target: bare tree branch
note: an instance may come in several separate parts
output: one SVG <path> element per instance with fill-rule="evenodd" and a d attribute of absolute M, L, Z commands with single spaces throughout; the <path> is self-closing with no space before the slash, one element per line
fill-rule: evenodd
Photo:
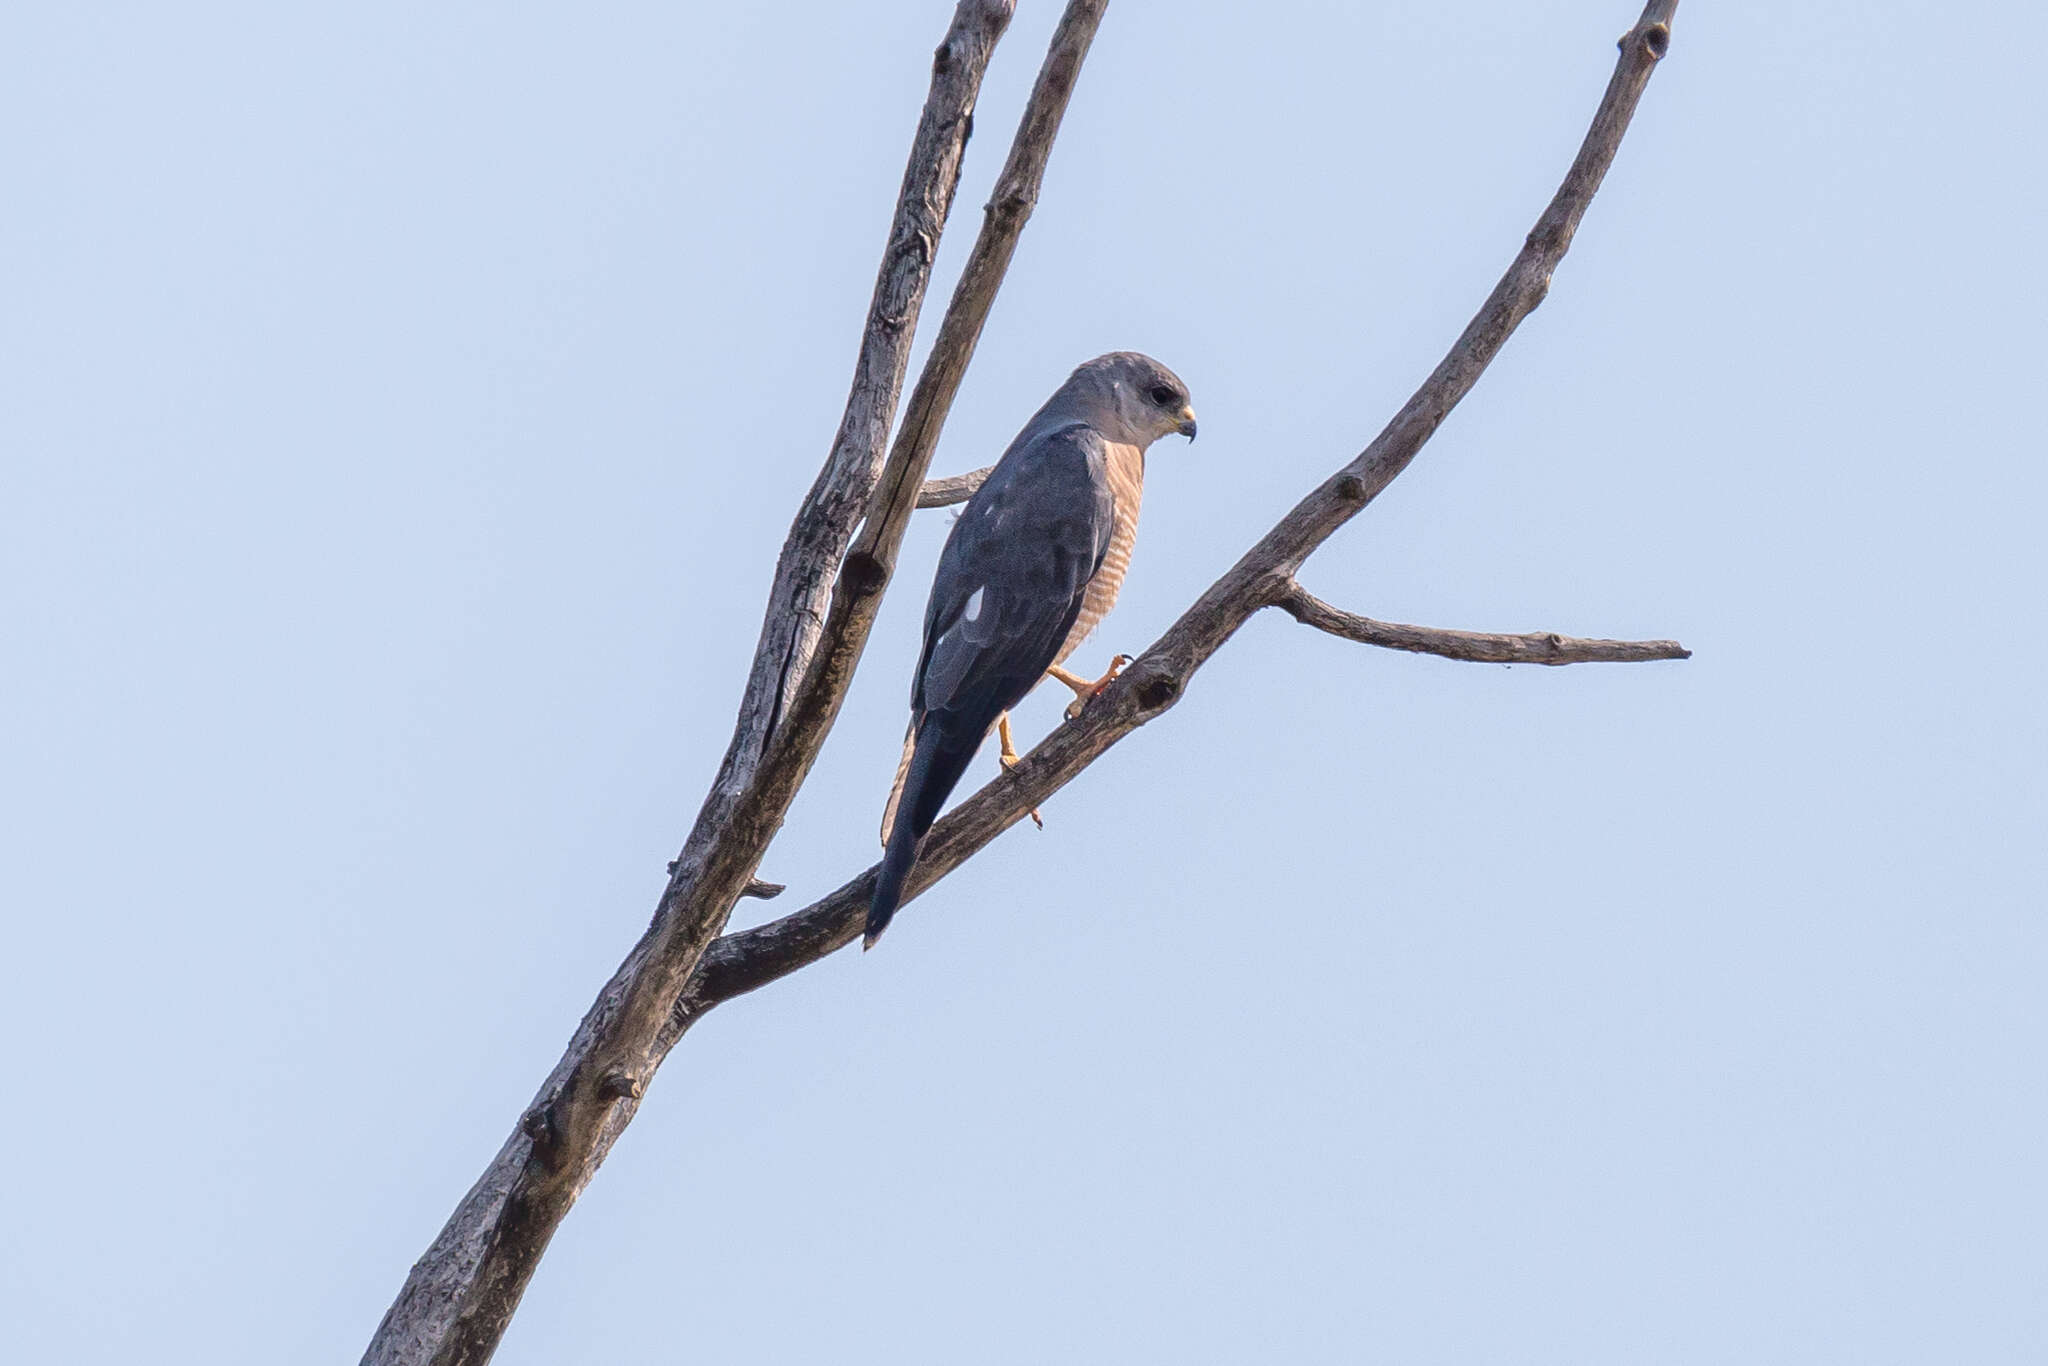
<path fill-rule="evenodd" d="M 885 466 L 880 459 L 938 238 L 951 206 L 970 115 L 990 52 L 1009 20 L 1011 0 L 962 0 L 939 51 L 839 437 L 785 544 L 733 743 L 683 848 L 650 928 L 602 992 L 517 1128 L 413 1272 L 364 1357 L 365 1363 L 482 1363 L 492 1354 L 551 1235 L 633 1116 L 651 1074 L 687 1025 L 719 1002 L 798 968 L 854 938 L 873 869 L 812 906 L 761 928 L 712 941 L 755 878 L 758 863 L 827 734 L 863 648 L 944 418 L 1039 187 L 1046 156 L 1105 0 L 1069 3 L 974 250 Z M 1289 513 L 1073 724 L 1063 727 L 1009 773 L 966 801 L 928 835 L 907 893 L 918 894 L 1052 794 L 1129 732 L 1173 707 L 1194 673 L 1256 610 L 1284 601 L 1300 563 L 1399 474 L 1542 297 L 1665 46 L 1675 0 L 1654 0 L 1622 43 L 1622 58 L 1571 171 L 1509 270 L 1447 357 L 1371 445 Z"/>
<path fill-rule="evenodd" d="M 1572 166 L 1510 267 L 1443 360 L 1373 442 L 1283 518 L 1074 721 L 1059 728 L 1023 759 L 939 820 L 925 840 L 906 888 L 906 902 L 942 878 L 1070 781 L 1122 738 L 1170 709 L 1202 665 L 1260 608 L 1282 604 L 1296 588 L 1292 576 L 1311 552 L 1373 500 L 1406 466 L 1547 292 L 1550 279 L 1613 159 L 1649 78 L 1667 49 L 1677 0 L 1650 0 L 1637 24 L 1620 40 L 1617 66 Z M 723 936 L 707 952 L 662 1036 L 666 1047 L 715 1006 L 806 966 L 857 939 L 876 870 L 871 867 L 822 899 L 773 923 Z"/>
<path fill-rule="evenodd" d="M 1274 604 L 1305 625 L 1358 643 L 1470 662 L 1491 663 L 1526 663 L 1556 666 L 1593 662 L 1639 662 L 1690 658 L 1692 653 L 1674 640 L 1632 641 L 1570 638 L 1553 632 L 1491 634 L 1390 623 L 1342 611 L 1309 594 L 1296 583 Z"/>
<path fill-rule="evenodd" d="M 942 428 L 1024 226 L 1036 204 L 1052 144 L 1108 0 L 1069 0 L 1052 38 L 1010 152 L 986 209 L 983 228 L 970 254 L 875 491 L 874 498 L 837 583 L 818 658 L 790 710 L 792 743 L 808 743 L 813 757 L 817 748 L 808 731 L 831 726 L 868 638 Z M 808 759 L 787 775 L 789 800 L 808 769 Z"/>
<path fill-rule="evenodd" d="M 630 1114 L 647 1077 L 646 1049 L 681 984 L 750 881 L 761 850 L 733 851 L 723 837 L 749 793 L 793 692 L 809 669 L 841 559 L 872 497 L 939 238 L 949 214 L 983 74 L 1013 11 L 1014 0 L 961 0 L 934 57 L 931 87 L 917 127 L 862 339 L 846 410 L 824 468 L 797 514 L 778 565 L 733 739 L 672 874 L 654 923 L 601 993 L 529 1111 L 414 1269 L 361 1359 L 382 1366 L 485 1362 L 492 1353 L 548 1240 Z"/>
<path fill-rule="evenodd" d="M 660 1037 L 681 990 L 741 895 L 765 891 L 754 870 L 830 729 L 870 628 L 941 425 L 1037 194 L 1052 142 L 1106 0 L 1072 0 L 1060 23 L 980 233 L 887 464 L 876 469 L 940 230 L 949 211 L 981 74 L 1010 16 L 1011 0 L 963 0 L 935 57 L 933 87 L 917 132 L 841 435 L 785 546 L 734 741 L 679 858 L 649 929 L 603 991 L 514 1133 L 410 1277 L 363 1359 L 367 1363 L 482 1362 L 493 1352 L 549 1239 L 635 1113 L 646 1084 L 667 1050 Z M 863 530 L 839 565 L 858 513 Z M 819 624 L 817 607 L 828 592 L 830 608 Z"/>
<path fill-rule="evenodd" d="M 928 480 L 920 488 L 916 505 L 918 509 L 938 508 L 965 502 L 980 486 L 992 471 L 994 466 L 986 466 L 965 474 Z"/>

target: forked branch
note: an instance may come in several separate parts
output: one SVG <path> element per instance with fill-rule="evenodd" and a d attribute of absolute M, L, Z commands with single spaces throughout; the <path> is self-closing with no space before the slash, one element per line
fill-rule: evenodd
<path fill-rule="evenodd" d="M 871 510 L 915 327 L 952 200 L 983 74 L 1012 13 L 1014 0 L 961 0 L 934 56 L 931 86 L 913 142 L 863 336 L 844 418 L 822 471 L 799 511 L 778 562 L 761 635 L 729 749 L 681 852 L 649 929 L 606 985 L 513 1133 L 410 1274 L 362 1359 L 383 1366 L 485 1362 L 493 1352 L 551 1235 L 630 1120 L 665 1050 L 657 1042 L 680 991 L 741 895 L 768 893 L 754 869 L 830 728 L 839 697 L 816 686 L 816 656 L 854 529 Z M 1026 130 L 1039 166 L 1057 128 L 1064 91 L 1053 113 Z M 1006 247 L 985 271 L 982 286 L 991 297 L 1009 255 Z M 936 430 L 951 392 L 946 387 L 923 419 Z M 1011 212 L 999 227 L 1013 240 L 1024 216 Z M 926 370 L 950 365 L 943 340 Z"/>
<path fill-rule="evenodd" d="M 1445 357 L 1372 443 L 1299 504 L 1210 588 L 1075 721 L 1059 728 L 1022 760 L 942 818 L 926 838 L 908 883 L 906 901 L 917 896 L 1049 798 L 1126 735 L 1172 708 L 1200 666 L 1254 613 L 1300 592 L 1292 577 L 1311 552 L 1373 500 L 1406 466 L 1497 355 L 1520 322 L 1539 304 L 1613 158 L 1654 69 L 1667 50 L 1677 0 L 1652 0 L 1620 43 L 1618 63 L 1573 163 L 1511 265 Z M 667 1045 L 716 1005 L 812 963 L 856 939 L 875 872 L 871 867 L 817 902 L 768 924 L 722 937 L 709 949 L 663 1035 Z"/>
<path fill-rule="evenodd" d="M 934 443 L 1036 194 L 1051 142 L 1106 0 L 1073 0 L 1066 9 L 968 265 L 892 451 L 882 457 L 940 232 L 948 216 L 982 72 L 1010 17 L 1012 0 L 961 0 L 935 64 L 839 435 L 783 549 L 734 738 L 647 931 L 597 999 L 538 1096 L 413 1272 L 363 1358 L 384 1366 L 485 1362 L 493 1352 L 551 1235 L 632 1118 L 653 1072 L 687 1025 L 720 1002 L 803 966 L 855 938 L 873 869 L 813 905 L 760 928 L 715 939 L 740 896 L 773 894 L 754 872 L 837 714 L 913 506 L 938 506 L 962 480 L 923 484 Z M 1129 732 L 1173 707 L 1197 669 L 1254 613 L 1267 606 L 1303 607 L 1292 578 L 1304 559 L 1399 475 L 1543 296 L 1666 45 L 1676 0 L 1653 0 L 1622 43 L 1621 59 L 1570 172 L 1505 275 L 1450 352 L 1376 440 L 1288 514 L 1080 716 L 940 822 L 926 838 L 907 893 L 916 896 L 1042 802 Z"/>

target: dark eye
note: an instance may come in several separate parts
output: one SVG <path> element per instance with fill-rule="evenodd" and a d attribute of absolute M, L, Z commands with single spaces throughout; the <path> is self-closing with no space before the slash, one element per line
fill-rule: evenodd
<path fill-rule="evenodd" d="M 1156 385 L 1146 390 L 1146 397 L 1156 405 L 1162 408 L 1176 408 L 1179 404 L 1178 394 L 1171 388 L 1164 385 Z"/>

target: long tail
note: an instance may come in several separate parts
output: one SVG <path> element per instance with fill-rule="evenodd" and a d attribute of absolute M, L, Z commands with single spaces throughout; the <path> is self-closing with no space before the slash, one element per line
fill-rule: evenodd
<path fill-rule="evenodd" d="M 866 920 L 863 941 L 863 950 L 872 948 L 888 925 L 901 902 L 904 884 L 915 859 L 920 836 L 908 828 L 909 822 L 900 815 L 882 860 Z"/>
<path fill-rule="evenodd" d="M 905 882 L 914 864 L 923 835 L 930 829 L 944 801 L 958 782 L 979 746 L 980 736 L 965 744 L 933 727 L 923 728 L 916 736 L 866 918 L 863 948 L 871 948 L 887 927 L 901 903 Z"/>

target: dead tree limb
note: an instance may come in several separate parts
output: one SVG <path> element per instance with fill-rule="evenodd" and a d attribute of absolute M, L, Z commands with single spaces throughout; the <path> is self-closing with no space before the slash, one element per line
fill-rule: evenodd
<path fill-rule="evenodd" d="M 1012 0 L 962 0 L 938 52 L 838 437 L 784 545 L 732 742 L 646 932 L 601 994 L 514 1132 L 413 1271 L 362 1360 L 387 1366 L 484 1362 L 493 1353 L 550 1238 L 631 1118 L 653 1072 L 689 1023 L 716 1004 L 803 966 L 854 938 L 872 869 L 820 902 L 762 928 L 717 939 L 737 898 L 759 885 L 755 868 L 831 727 L 871 626 L 911 509 L 925 500 L 924 478 L 934 443 L 1037 191 L 1050 145 L 1106 0 L 1075 0 L 1067 6 L 962 281 L 887 462 L 882 459 L 940 232 L 948 216 L 982 72 L 1011 15 Z M 1506 275 L 1430 378 L 1363 452 L 1295 507 L 1073 724 L 1061 728 L 1015 769 L 962 804 L 928 835 L 907 892 L 914 897 L 1064 785 L 1125 734 L 1171 709 L 1201 665 L 1256 611 L 1285 600 L 1301 562 L 1400 473 L 1543 296 L 1667 42 L 1675 0 L 1654 0 L 1622 42 L 1621 60 L 1570 173 Z"/>
<path fill-rule="evenodd" d="M 779 822 L 836 717 L 872 628 L 941 430 L 1026 222 L 1034 208 L 1057 130 L 1108 0 L 1069 0 L 1052 38 L 1010 152 L 985 211 L 984 220 L 875 489 L 868 511 L 836 582 L 819 648 L 789 708 L 780 743 L 764 764 L 753 798 Z"/>
<path fill-rule="evenodd" d="M 1085 711 L 939 821 L 926 838 L 906 888 L 906 904 L 1043 803 L 1131 731 L 1161 716 L 1179 700 L 1193 675 L 1254 613 L 1300 592 L 1292 577 L 1310 553 L 1372 501 L 1409 463 L 1547 292 L 1550 280 L 1613 159 L 1652 71 L 1667 51 L 1676 0 L 1653 0 L 1621 41 L 1618 63 L 1574 161 L 1513 262 L 1446 356 L 1384 429 L 1362 452 L 1303 500 L 1211 587 Z M 875 873 L 871 867 L 817 902 L 761 927 L 725 935 L 707 953 L 662 1037 L 666 1047 L 713 1007 L 803 967 L 857 939 Z"/>
<path fill-rule="evenodd" d="M 1012 15 L 1014 0 L 961 0 L 934 57 L 931 85 L 913 141 L 859 351 L 845 414 L 821 473 L 801 506 L 779 560 L 733 738 L 672 873 L 649 929 L 608 983 L 513 1133 L 413 1270 L 361 1360 L 381 1366 L 482 1363 L 492 1355 L 547 1242 L 631 1116 L 659 1054 L 653 1047 L 678 991 L 746 888 L 786 806 L 760 800 L 764 765 L 773 752 L 783 770 L 805 771 L 824 738 L 824 726 L 801 738 L 785 722 L 793 697 L 809 675 L 845 552 L 874 495 L 939 237 L 950 213 L 983 73 Z"/>
<path fill-rule="evenodd" d="M 1688 659 L 1692 653 L 1674 640 L 1634 641 L 1571 638 L 1552 632 L 1492 634 L 1390 623 L 1342 611 L 1309 594 L 1296 583 L 1274 604 L 1302 623 L 1332 635 L 1363 644 L 1469 662 L 1514 664 L 1525 663 L 1555 666 L 1593 662 L 1637 662 Z"/>
<path fill-rule="evenodd" d="M 916 505 L 920 509 L 937 508 L 965 502 L 980 486 L 992 471 L 994 466 L 986 466 L 965 474 L 928 480 L 920 488 Z"/>

